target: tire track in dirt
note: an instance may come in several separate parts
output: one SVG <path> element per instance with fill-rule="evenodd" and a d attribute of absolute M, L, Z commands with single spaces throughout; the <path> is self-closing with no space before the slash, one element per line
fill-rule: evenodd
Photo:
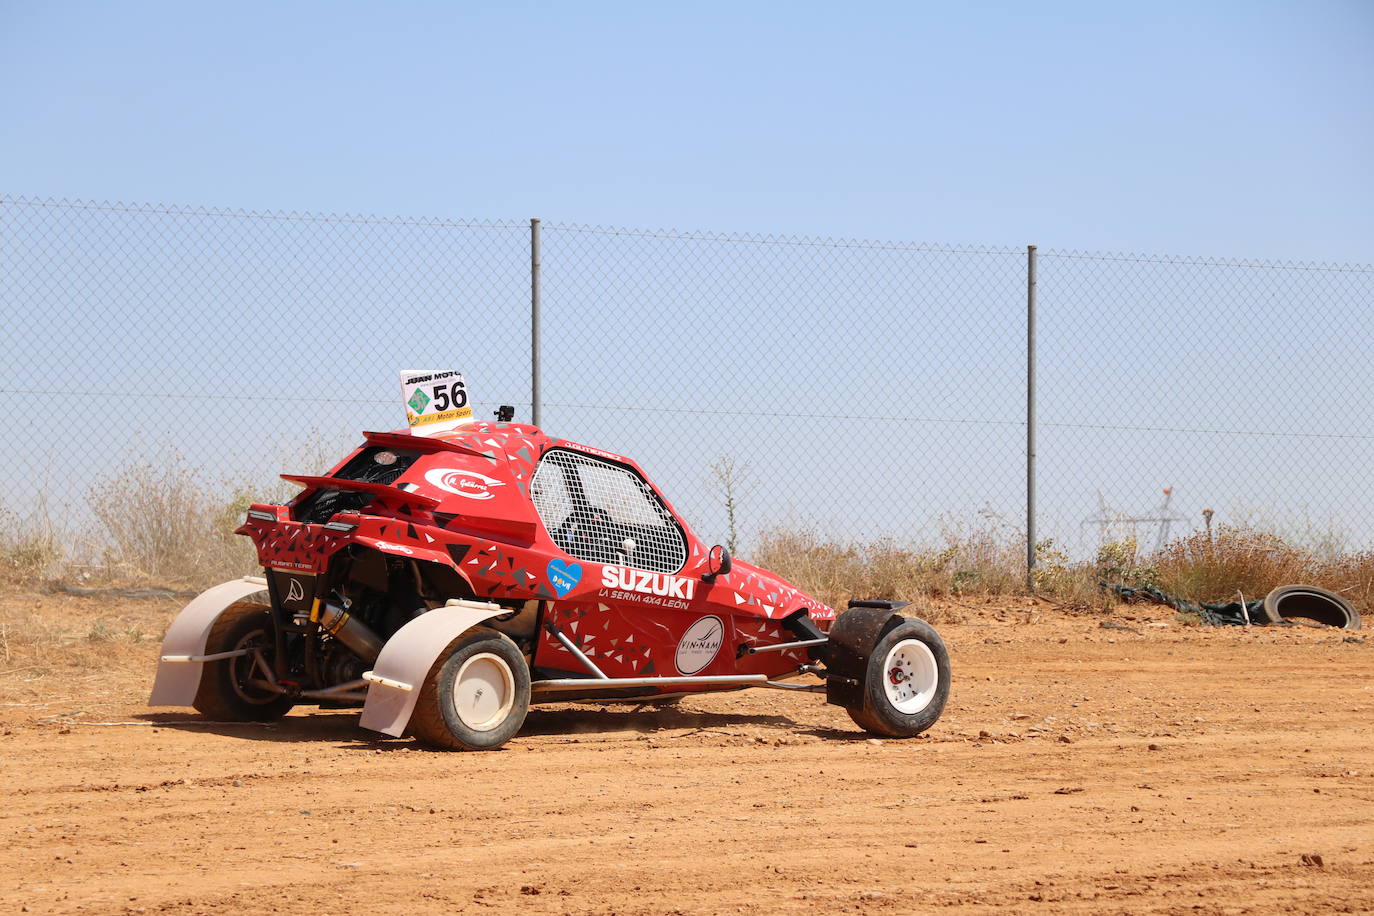
<path fill-rule="evenodd" d="M 155 648 L 121 654 L 101 682 L 103 697 L 70 699 L 71 684 L 55 677 L 18 687 L 41 708 L 1 707 L 0 769 L 9 802 L 0 813 L 0 908 L 37 913 L 312 913 L 341 909 L 372 912 L 677 913 L 1039 909 L 1066 912 L 1356 912 L 1374 909 L 1374 698 L 1370 650 L 1321 631 L 1211 631 L 1159 628 L 1138 636 L 1104 636 L 1093 618 L 1054 617 L 1034 626 L 949 626 L 956 682 L 948 713 L 927 738 L 876 742 L 855 731 L 844 712 L 808 697 L 759 691 L 686 699 L 680 711 L 587 706 L 539 708 L 523 734 L 497 754 L 439 754 L 361 731 L 350 712 L 294 714 L 271 728 L 175 725 L 188 714 L 142 710 Z M 141 727 L 82 727 L 82 721 L 145 721 Z"/>

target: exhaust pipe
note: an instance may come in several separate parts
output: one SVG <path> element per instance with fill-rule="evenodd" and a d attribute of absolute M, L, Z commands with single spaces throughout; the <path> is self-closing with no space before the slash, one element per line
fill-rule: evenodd
<path fill-rule="evenodd" d="M 375 662 L 383 647 L 383 641 L 365 624 L 353 617 L 343 608 L 332 603 L 325 603 L 322 607 L 317 621 L 324 631 L 337 639 L 367 663 Z"/>

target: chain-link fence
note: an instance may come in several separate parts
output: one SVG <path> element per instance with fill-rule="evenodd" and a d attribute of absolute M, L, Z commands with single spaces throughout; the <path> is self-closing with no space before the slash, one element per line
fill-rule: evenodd
<path fill-rule="evenodd" d="M 546 371 L 544 426 L 638 458 L 682 512 L 717 539 L 729 538 L 725 486 L 736 491 L 738 539 L 748 545 L 765 526 L 806 526 L 827 539 L 916 538 L 942 522 L 975 523 L 986 506 L 1015 519 L 1024 500 L 1024 429 L 1017 404 L 1025 397 L 1025 252 L 776 237 L 621 231 L 555 224 L 543 231 Z"/>
<path fill-rule="evenodd" d="M 1220 523 L 1255 525 L 1316 547 L 1357 548 L 1374 545 L 1374 431 L 1370 422 L 1374 391 L 1374 268 L 1357 266 L 1041 251 L 1039 259 L 1040 495 L 1046 509 L 1042 529 L 1072 543 L 1087 544 L 1133 532 L 1147 549 L 1202 525 L 1204 509 L 1212 509 Z"/>
<path fill-rule="evenodd" d="M 1026 529 L 1027 250 L 542 224 L 542 424 L 549 433 L 634 456 L 708 541 L 735 537 L 745 552 L 767 527 L 809 528 L 826 540 L 929 544 L 945 531 Z M 6 321 L 0 375 L 0 504 L 21 518 L 46 498 L 46 513 L 77 532 L 89 523 L 92 484 L 138 462 L 175 462 L 226 489 L 261 487 L 278 471 L 312 471 L 344 453 L 362 429 L 402 426 L 397 369 L 462 368 L 483 414 L 503 402 L 530 416 L 530 223 L 285 214 L 1 197 L 0 296 Z M 1043 249 L 1038 253 L 1038 532 L 1080 552 L 1132 532 L 1146 547 L 1199 526 L 1202 511 L 1365 547 L 1374 544 L 1368 415 L 1374 267 L 1104 255 Z"/>
<path fill-rule="evenodd" d="M 3 504 L 20 513 L 43 493 L 51 516 L 84 522 L 91 482 L 144 461 L 179 461 L 226 488 L 260 485 L 275 473 L 341 455 L 363 427 L 396 427 L 398 369 L 448 363 L 479 366 L 485 403 L 528 401 L 528 237 L 524 223 L 287 214 L 4 198 L 0 200 L 0 289 L 5 317 L 0 403 L 6 435 L 0 445 Z"/>

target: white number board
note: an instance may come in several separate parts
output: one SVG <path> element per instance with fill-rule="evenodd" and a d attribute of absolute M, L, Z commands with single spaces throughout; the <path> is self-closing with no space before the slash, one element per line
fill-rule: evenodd
<path fill-rule="evenodd" d="M 473 422 L 474 418 L 463 376 L 459 371 L 445 370 L 404 370 L 399 374 L 408 423 L 414 434 L 429 436 Z"/>

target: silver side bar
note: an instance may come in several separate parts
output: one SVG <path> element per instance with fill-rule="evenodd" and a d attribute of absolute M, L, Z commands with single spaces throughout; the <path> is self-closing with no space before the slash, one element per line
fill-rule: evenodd
<path fill-rule="evenodd" d="M 323 696 L 313 691 L 303 691 L 301 697 L 309 699 L 314 699 L 329 700 L 337 702 L 364 703 L 367 697 L 366 692 L 333 693 Z"/>
<path fill-rule="evenodd" d="M 342 683 L 326 688 L 315 690 L 305 690 L 301 692 L 301 697 L 316 698 L 329 698 L 333 697 L 354 698 L 355 692 L 358 698 L 364 696 L 369 679 L 361 678 L 351 681 Z"/>
<path fill-rule="evenodd" d="M 828 643 L 828 637 L 762 646 L 746 645 L 742 647 L 746 654 L 754 654 L 762 652 L 777 651 L 799 648 L 803 648 L 821 645 Z"/>
<path fill-rule="evenodd" d="M 531 686 L 532 691 L 539 692 L 589 689 L 606 689 L 640 687 L 714 685 L 763 685 L 767 683 L 768 676 L 761 674 L 685 677 L 652 677 L 626 678 L 579 678 L 536 681 Z"/>
<path fill-rule="evenodd" d="M 223 652 L 203 655 L 167 655 L 161 656 L 160 660 L 164 662 L 206 662 L 244 656 L 250 653 L 247 648 Z"/>
<path fill-rule="evenodd" d="M 252 678 L 247 681 L 249 685 L 281 695 L 290 695 L 296 698 L 309 699 L 365 701 L 367 680 L 360 679 L 335 685 L 327 688 L 306 690 L 293 693 L 274 681 L 269 681 L 258 678 Z"/>
<path fill-rule="evenodd" d="M 803 684 L 791 684 L 775 681 L 768 681 L 761 685 L 761 687 L 784 690 L 817 693 L 824 693 L 828 690 L 825 685 Z"/>
<path fill-rule="evenodd" d="M 586 667 L 596 680 L 612 680 L 602 671 L 564 634 L 550 621 L 546 621 L 545 628 L 568 651 Z"/>

